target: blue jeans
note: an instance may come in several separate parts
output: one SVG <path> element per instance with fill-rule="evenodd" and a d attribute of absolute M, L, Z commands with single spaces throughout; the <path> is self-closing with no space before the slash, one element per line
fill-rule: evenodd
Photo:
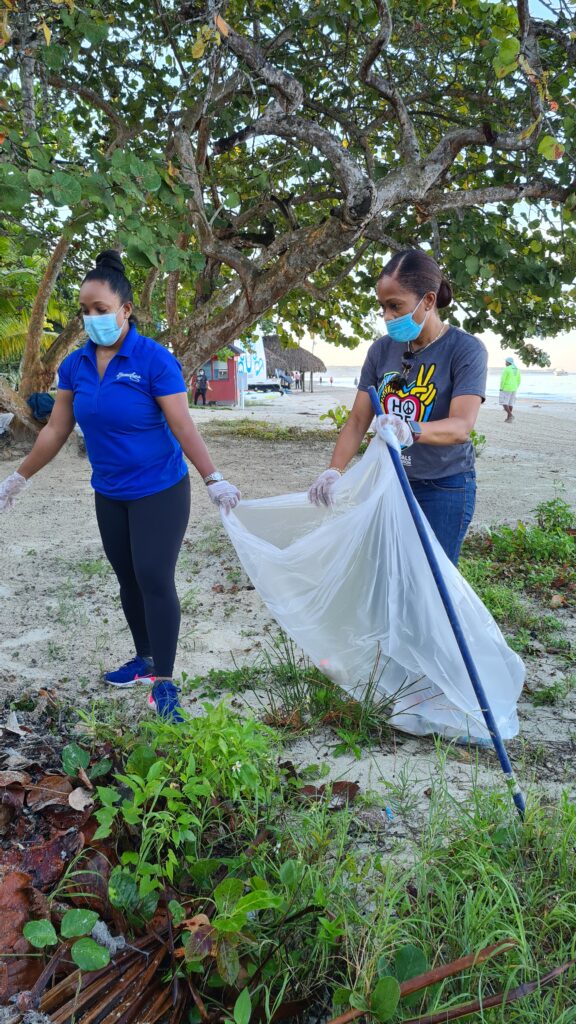
<path fill-rule="evenodd" d="M 476 478 L 474 472 L 466 472 L 434 480 L 429 479 L 410 481 L 411 488 L 417 501 L 440 544 L 451 561 L 457 565 L 461 547 L 474 513 L 476 494 Z"/>

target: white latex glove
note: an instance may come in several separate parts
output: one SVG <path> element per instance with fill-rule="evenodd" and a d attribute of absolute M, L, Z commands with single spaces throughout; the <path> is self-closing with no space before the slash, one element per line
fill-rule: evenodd
<path fill-rule="evenodd" d="M 207 488 L 210 500 L 227 514 L 231 509 L 235 508 L 241 499 L 241 493 L 234 485 L 225 480 L 209 484 L 208 483 Z"/>
<path fill-rule="evenodd" d="M 331 506 L 333 501 L 333 488 L 342 475 L 338 470 L 329 468 L 322 473 L 315 481 L 310 488 L 308 492 L 308 497 L 310 502 L 316 505 L 320 505 Z"/>
<path fill-rule="evenodd" d="M 391 430 L 393 434 L 399 443 L 401 449 L 405 449 L 413 444 L 413 437 L 409 426 L 402 418 L 392 414 L 382 414 L 376 418 L 376 430 L 381 439 L 388 441 L 387 432 Z"/>
<path fill-rule="evenodd" d="M 14 472 L 0 483 L 0 512 L 11 510 L 14 506 L 15 500 L 19 493 L 29 485 L 29 481 L 18 472 Z"/>

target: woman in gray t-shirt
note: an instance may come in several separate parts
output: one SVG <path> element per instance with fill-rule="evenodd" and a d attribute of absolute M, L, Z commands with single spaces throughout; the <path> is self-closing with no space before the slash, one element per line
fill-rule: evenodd
<path fill-rule="evenodd" d="M 414 493 L 435 534 L 450 559 L 457 565 L 460 549 L 474 512 L 476 489 L 474 453 L 470 435 L 486 392 L 487 352 L 481 340 L 441 320 L 437 311 L 450 305 L 452 289 L 434 260 L 418 249 L 400 251 L 386 264 L 377 282 L 376 293 L 389 332 L 370 346 L 362 371 L 357 394 L 350 416 L 338 439 L 329 468 L 322 473 L 308 491 L 311 502 L 330 504 L 332 488 L 359 446 L 374 415 L 367 389 L 377 387 L 383 411 L 378 424 L 391 426 L 402 445 L 402 459 Z"/>

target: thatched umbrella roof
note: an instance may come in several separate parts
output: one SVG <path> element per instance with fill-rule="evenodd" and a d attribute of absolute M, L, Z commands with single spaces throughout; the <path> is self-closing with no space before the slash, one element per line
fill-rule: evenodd
<path fill-rule="evenodd" d="M 264 351 L 266 358 L 267 372 L 269 375 L 276 370 L 286 373 L 290 373 L 290 367 L 286 359 L 283 351 L 277 351 L 268 346 L 264 341 Z"/>
<path fill-rule="evenodd" d="M 326 373 L 326 367 L 320 359 L 299 345 L 295 347 L 284 347 L 277 335 L 265 335 L 263 339 L 268 366 L 291 372 L 297 370 L 301 372 Z"/>

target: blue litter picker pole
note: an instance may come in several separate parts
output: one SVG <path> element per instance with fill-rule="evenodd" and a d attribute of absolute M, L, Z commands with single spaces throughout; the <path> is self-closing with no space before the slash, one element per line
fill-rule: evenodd
<path fill-rule="evenodd" d="M 455 608 L 449 593 L 434 551 L 424 525 L 422 513 L 412 491 L 398 451 L 392 444 L 388 444 L 388 450 L 424 550 L 441 599 L 472 685 L 514 802 L 522 819 L 525 812 L 525 798 L 516 778 L 499 730 L 490 707 L 483 685 L 475 665 Z M 376 389 L 371 386 L 369 393 L 375 416 L 382 415 L 382 410 Z"/>

